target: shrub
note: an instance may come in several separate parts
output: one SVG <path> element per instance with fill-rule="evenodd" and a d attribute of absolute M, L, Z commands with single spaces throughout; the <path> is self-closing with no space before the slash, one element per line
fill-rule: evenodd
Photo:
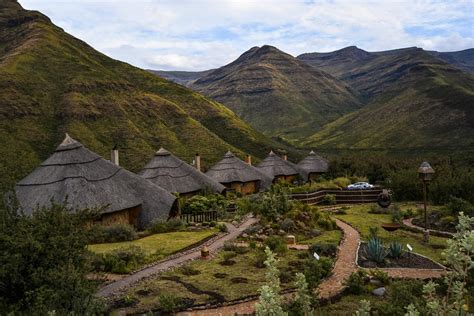
<path fill-rule="evenodd" d="M 128 273 L 146 261 L 146 257 L 145 254 L 141 248 L 136 246 L 129 246 L 131 247 L 117 249 L 111 252 L 100 255 L 95 255 L 93 262 L 93 266 L 96 271 L 111 272 L 113 273 L 124 274 Z"/>
<path fill-rule="evenodd" d="M 335 205 L 336 203 L 336 196 L 333 194 L 326 194 L 322 200 L 322 204 L 325 205 Z"/>
<path fill-rule="evenodd" d="M 324 257 L 320 257 L 320 260 L 316 260 L 314 257 L 310 257 L 305 261 L 304 274 L 309 286 L 311 290 L 315 289 L 319 284 L 321 280 L 329 275 L 332 269 L 333 262 L 330 258 Z"/>
<path fill-rule="evenodd" d="M 335 184 L 340 188 L 345 188 L 349 185 L 351 184 L 351 180 L 345 177 L 339 177 L 331 181 Z"/>
<path fill-rule="evenodd" d="M 222 223 L 217 226 L 220 232 L 225 233 L 229 232 L 228 231 L 228 230 L 227 226 L 223 223 Z"/>
<path fill-rule="evenodd" d="M 363 294 L 367 291 L 366 286 L 369 282 L 369 278 L 365 270 L 360 269 L 356 272 L 354 272 L 350 275 L 348 279 L 343 282 L 346 287 L 345 291 L 349 294 L 353 294 L 358 295 Z"/>
<path fill-rule="evenodd" d="M 328 217 L 330 216 L 326 216 L 318 219 L 317 222 L 318 226 L 325 229 L 326 230 L 333 230 L 336 228 L 336 224 L 334 220 L 330 218 Z"/>
<path fill-rule="evenodd" d="M 319 229 L 313 228 L 315 229 L 311 229 L 307 234 L 307 237 L 312 238 L 316 237 L 321 235 L 321 230 Z"/>
<path fill-rule="evenodd" d="M 159 220 L 154 221 L 149 228 L 149 231 L 153 233 L 164 233 L 183 230 L 181 229 L 185 228 L 183 223 L 180 219 L 176 218 L 172 218 L 167 221 Z"/>
<path fill-rule="evenodd" d="M 369 238 L 371 239 L 378 238 L 378 230 L 379 228 L 375 226 L 371 226 L 370 228 L 369 226 Z"/>
<path fill-rule="evenodd" d="M 388 285 L 390 282 L 390 277 L 389 277 L 387 272 L 378 269 L 374 269 L 369 272 L 372 277 L 383 283 L 381 284 Z"/>
<path fill-rule="evenodd" d="M 182 209 L 183 213 L 191 214 L 205 211 L 212 210 L 216 211 L 219 213 L 225 213 L 227 209 L 228 203 L 227 199 L 223 195 L 219 194 L 211 194 L 207 195 L 196 195 L 186 200 Z"/>
<path fill-rule="evenodd" d="M 441 224 L 446 225 L 453 224 L 457 221 L 456 220 L 453 216 L 448 216 L 450 215 L 446 216 L 445 216 L 440 219 Z"/>
<path fill-rule="evenodd" d="M 389 245 L 388 252 L 388 256 L 392 258 L 400 258 L 402 254 L 403 250 L 403 248 L 400 242 L 391 242 Z"/>
<path fill-rule="evenodd" d="M 180 299 L 170 294 L 160 294 L 158 298 L 158 305 L 160 310 L 165 313 L 173 313 L 176 311 L 180 304 Z"/>
<path fill-rule="evenodd" d="M 452 214 L 457 216 L 460 212 L 462 212 L 466 215 L 470 216 L 474 216 L 474 206 L 470 203 L 464 199 L 452 196 L 450 196 L 449 201 L 446 206 L 446 207 L 451 213 Z"/>
<path fill-rule="evenodd" d="M 262 227 L 261 225 L 257 224 L 255 225 L 253 225 L 245 229 L 244 232 L 245 233 L 249 235 L 253 235 L 258 233 Z"/>
<path fill-rule="evenodd" d="M 365 252 L 365 256 L 366 256 L 368 260 L 373 261 L 379 263 L 383 263 L 385 259 L 386 255 L 386 252 L 384 247 L 380 239 L 376 238 L 370 238 L 367 244 L 367 247 Z"/>
<path fill-rule="evenodd" d="M 262 250 L 257 251 L 255 263 L 254 262 L 255 267 L 260 268 L 264 268 L 265 266 L 266 255 L 264 251 L 263 252 L 263 248 Z"/>
<path fill-rule="evenodd" d="M 255 212 L 259 214 L 269 221 L 275 221 L 279 215 L 282 215 L 288 212 L 292 209 L 292 202 L 289 197 L 289 193 L 288 189 L 280 185 L 272 185 L 269 191 L 259 195 L 256 199 L 255 204 L 256 207 Z"/>
<path fill-rule="evenodd" d="M 287 232 L 293 232 L 296 228 L 295 224 L 293 220 L 289 218 L 285 218 L 280 224 L 281 228 L 282 229 Z"/>
<path fill-rule="evenodd" d="M 335 244 L 325 243 L 316 243 L 318 244 L 313 244 L 309 249 L 310 255 L 313 255 L 314 252 L 321 256 L 331 257 L 335 257 L 337 252 L 337 247 Z"/>
<path fill-rule="evenodd" d="M 182 274 L 187 276 L 198 275 L 201 273 L 200 271 L 188 265 L 184 265 L 179 269 L 181 273 Z"/>
<path fill-rule="evenodd" d="M 90 239 L 90 243 L 105 243 L 116 242 L 129 241 L 134 240 L 138 238 L 137 234 L 133 226 L 126 224 L 116 224 L 108 226 L 95 225 L 90 228 L 89 233 Z"/>
<path fill-rule="evenodd" d="M 394 281 L 389 291 L 387 299 L 388 303 L 383 303 L 379 305 L 377 309 L 378 315 L 405 315 L 405 306 L 411 304 L 415 304 L 416 308 L 421 312 L 424 308 L 421 298 L 423 297 L 423 282 L 418 280 L 412 280 L 408 281 Z M 428 313 L 422 313 L 422 315 L 426 315 Z"/>
<path fill-rule="evenodd" d="M 236 263 L 234 260 L 231 260 L 237 256 L 238 255 L 234 252 L 225 252 L 223 255 L 223 261 L 219 264 L 226 265 L 232 265 Z"/>
<path fill-rule="evenodd" d="M 285 241 L 282 237 L 278 236 L 269 236 L 264 242 L 267 247 L 273 252 L 281 254 L 281 253 L 285 253 L 287 250 L 287 246 Z"/>

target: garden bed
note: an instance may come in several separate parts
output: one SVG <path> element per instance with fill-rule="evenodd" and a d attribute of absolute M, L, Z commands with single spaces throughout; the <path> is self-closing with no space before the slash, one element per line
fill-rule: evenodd
<path fill-rule="evenodd" d="M 404 251 L 400 258 L 386 258 L 383 263 L 379 263 L 365 259 L 365 254 L 367 250 L 367 243 L 361 243 L 358 252 L 358 259 L 357 261 L 358 265 L 364 268 L 404 268 L 427 269 L 443 269 L 444 267 L 428 258 L 415 253 L 409 252 Z"/>

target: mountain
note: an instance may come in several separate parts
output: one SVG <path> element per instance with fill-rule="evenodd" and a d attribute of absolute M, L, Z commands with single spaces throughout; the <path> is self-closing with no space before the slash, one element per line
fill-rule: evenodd
<path fill-rule="evenodd" d="M 342 116 L 360 107 L 356 92 L 349 88 L 347 84 L 322 71 L 314 68 L 288 54 L 281 51 L 274 47 L 265 45 L 261 47 L 254 47 L 244 53 L 236 60 L 201 77 L 192 84 L 191 88 L 204 94 L 211 98 L 224 104 L 235 112 L 244 120 L 258 130 L 269 136 L 279 137 L 287 141 L 297 141 L 315 132 L 325 124 Z"/>
<path fill-rule="evenodd" d="M 213 71 L 213 69 L 210 70 L 194 72 L 188 71 L 171 71 L 151 70 L 147 70 L 152 73 L 163 78 L 177 83 L 189 87 L 193 82 L 202 77 Z"/>
<path fill-rule="evenodd" d="M 411 48 L 382 52 L 366 52 L 354 46 L 331 53 L 304 54 L 297 57 L 314 67 L 330 73 L 344 81 L 360 93 L 365 103 L 362 108 L 324 126 L 322 130 L 307 138 L 302 144 L 306 146 L 320 146 L 330 148 L 456 148 L 474 146 L 474 76 L 455 67 L 419 48 Z"/>
<path fill-rule="evenodd" d="M 464 71 L 474 73 L 474 48 L 470 48 L 472 49 L 467 49 L 462 51 L 452 52 L 445 52 L 427 51 L 432 55 Z"/>
<path fill-rule="evenodd" d="M 120 161 L 127 169 L 140 170 L 158 148 L 165 147 L 181 158 L 190 161 L 196 152 L 201 153 L 205 167 L 218 160 L 229 149 L 241 154 L 245 152 L 258 156 L 265 156 L 269 148 L 279 146 L 254 130 L 224 106 L 182 86 L 158 77 L 146 71 L 108 57 L 54 25 L 46 16 L 38 12 L 24 10 L 15 0 L 1 0 L 0 5 L 0 144 L 0 169 L 2 190 L 28 173 L 51 153 L 63 137 L 66 131 L 89 148 L 107 158 L 110 150 L 116 143 L 121 151 Z"/>

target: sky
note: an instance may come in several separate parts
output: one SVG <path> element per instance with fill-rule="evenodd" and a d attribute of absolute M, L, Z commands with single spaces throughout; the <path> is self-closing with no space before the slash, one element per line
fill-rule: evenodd
<path fill-rule="evenodd" d="M 325 0 L 292 1 L 288 0 L 148 0 L 20 0 L 23 8 L 40 11 L 48 16 L 55 24 L 107 55 L 145 69 L 198 71 L 219 67 L 232 61 L 253 46 L 272 45 L 294 56 L 307 52 L 327 52 L 354 45 L 369 52 L 415 46 L 429 50 L 446 51 L 455 51 L 474 47 L 474 0 L 457 1 L 427 0 L 375 0 L 371 1 Z"/>

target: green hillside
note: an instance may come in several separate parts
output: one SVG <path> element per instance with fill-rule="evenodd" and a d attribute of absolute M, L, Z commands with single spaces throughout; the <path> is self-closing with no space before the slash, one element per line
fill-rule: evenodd
<path fill-rule="evenodd" d="M 190 87 L 226 105 L 252 126 L 267 135 L 280 137 L 284 140 L 296 143 L 320 129 L 323 125 L 340 117 L 360 107 L 357 94 L 343 82 L 324 72 L 313 68 L 291 56 L 271 46 L 253 47 L 243 54 L 235 61 L 200 77 Z"/>
<path fill-rule="evenodd" d="M 98 52 L 83 42 L 66 33 L 39 12 L 24 10 L 16 1 L 4 0 L 0 2 L 0 144 L 0 161 L 1 185 L 5 188 L 24 176 L 51 153 L 67 132 L 93 150 L 108 158 L 110 148 L 117 143 L 121 151 L 121 164 L 133 170 L 138 170 L 148 161 L 154 151 L 163 146 L 189 162 L 197 151 L 202 154 L 205 168 L 218 159 L 229 149 L 241 153 L 245 152 L 264 157 L 269 147 L 277 145 L 251 128 L 226 107 L 184 87 L 160 78 L 146 71 L 112 59 Z"/>
<path fill-rule="evenodd" d="M 341 62 L 340 52 L 321 54 L 306 54 L 298 57 L 314 66 L 334 74 L 360 92 L 366 103 L 364 107 L 329 124 L 303 142 L 303 146 L 320 146 L 330 148 L 462 148 L 474 146 L 474 82 L 474 76 L 440 60 L 422 49 L 411 48 L 400 50 L 374 53 L 358 52 L 365 57 L 359 59 L 348 57 Z"/>

